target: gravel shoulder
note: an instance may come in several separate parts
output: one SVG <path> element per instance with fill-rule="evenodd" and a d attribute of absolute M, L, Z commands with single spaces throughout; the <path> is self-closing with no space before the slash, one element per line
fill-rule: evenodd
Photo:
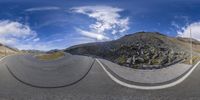
<path fill-rule="evenodd" d="M 160 69 L 148 70 L 134 69 L 122 66 L 119 65 L 111 62 L 107 60 L 101 59 L 99 59 L 102 63 L 106 65 L 111 70 L 116 74 L 122 78 L 123 78 L 130 81 L 142 83 L 161 83 L 169 81 L 178 77 L 191 68 L 193 66 L 189 65 L 180 63 L 173 65 L 170 66 L 165 68 Z"/>

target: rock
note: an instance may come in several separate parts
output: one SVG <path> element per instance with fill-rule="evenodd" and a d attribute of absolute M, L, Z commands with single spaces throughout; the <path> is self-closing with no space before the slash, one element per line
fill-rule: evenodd
<path fill-rule="evenodd" d="M 132 58 L 132 64 L 135 64 L 136 59 L 134 55 Z"/>
<path fill-rule="evenodd" d="M 127 59 L 126 62 L 126 63 L 130 64 L 131 62 L 132 57 L 131 59 L 131 57 Z"/>
<path fill-rule="evenodd" d="M 138 63 L 144 63 L 144 59 L 140 57 L 139 57 L 137 58 L 136 58 L 135 62 Z"/>

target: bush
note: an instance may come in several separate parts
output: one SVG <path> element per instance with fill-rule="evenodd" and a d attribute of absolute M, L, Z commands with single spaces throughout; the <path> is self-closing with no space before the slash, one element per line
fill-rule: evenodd
<path fill-rule="evenodd" d="M 118 57 L 116 60 L 117 63 L 121 65 L 126 63 L 126 58 L 123 54 L 122 56 Z"/>

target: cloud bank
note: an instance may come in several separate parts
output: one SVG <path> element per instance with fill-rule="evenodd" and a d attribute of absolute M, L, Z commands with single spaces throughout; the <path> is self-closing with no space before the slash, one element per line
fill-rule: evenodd
<path fill-rule="evenodd" d="M 95 19 L 96 21 L 96 22 L 88 26 L 89 28 L 90 29 L 86 31 L 86 30 L 79 29 L 78 31 L 82 33 L 81 34 L 89 37 L 94 38 L 98 40 L 105 40 L 110 38 L 106 38 L 106 36 L 109 32 L 110 33 L 114 35 L 118 33 L 122 33 L 128 30 L 129 28 L 129 17 L 123 18 L 122 17 L 119 13 L 123 11 L 123 9 L 109 6 L 82 6 L 80 7 L 75 7 L 71 8 L 72 12 L 86 15 L 91 18 Z M 91 34 L 88 34 L 89 33 Z M 97 35 L 98 34 L 100 35 Z"/>
<path fill-rule="evenodd" d="M 191 28 L 192 38 L 193 38 L 200 41 L 200 22 L 196 22 L 192 23 L 181 28 L 181 30 L 177 31 L 178 36 L 183 37 L 190 37 L 190 30 Z"/>

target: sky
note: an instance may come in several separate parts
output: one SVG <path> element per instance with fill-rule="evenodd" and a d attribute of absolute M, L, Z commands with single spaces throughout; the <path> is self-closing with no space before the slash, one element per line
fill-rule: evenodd
<path fill-rule="evenodd" d="M 0 0 L 0 43 L 11 46 L 17 48 L 21 50 L 27 50 L 34 49 L 41 50 L 62 49 L 78 44 L 93 42 L 100 42 L 114 40 L 119 38 L 127 34 L 131 34 L 142 31 L 149 32 L 159 32 L 168 36 L 175 37 L 190 37 L 189 32 L 191 28 L 193 38 L 200 40 L 200 0 L 97 0 L 30 0 Z"/>

